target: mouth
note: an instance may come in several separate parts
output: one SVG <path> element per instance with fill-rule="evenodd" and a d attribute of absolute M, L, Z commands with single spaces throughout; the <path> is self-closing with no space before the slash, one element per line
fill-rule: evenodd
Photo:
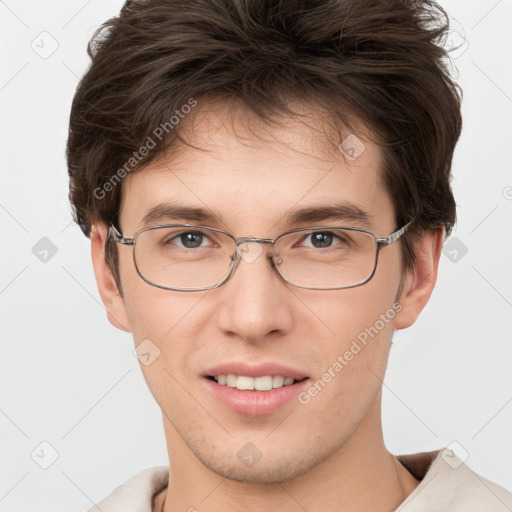
<path fill-rule="evenodd" d="M 297 370 L 273 363 L 261 364 L 255 366 L 249 365 L 243 362 L 225 364 L 211 368 L 203 375 L 204 381 L 208 390 L 219 403 L 237 413 L 253 416 L 259 416 L 268 415 L 279 410 L 287 404 L 290 405 L 304 387 L 309 379 L 305 374 Z"/>
<path fill-rule="evenodd" d="M 293 385 L 308 378 L 294 379 L 296 378 L 280 375 L 267 375 L 254 377 L 245 375 L 236 375 L 231 373 L 229 374 L 221 374 L 207 377 L 211 380 L 222 386 L 226 386 L 244 391 L 267 391 Z"/>

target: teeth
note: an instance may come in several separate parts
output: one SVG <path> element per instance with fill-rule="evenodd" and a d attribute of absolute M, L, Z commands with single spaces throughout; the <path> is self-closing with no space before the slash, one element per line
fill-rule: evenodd
<path fill-rule="evenodd" d="M 215 381 L 219 384 L 224 385 L 241 390 L 248 390 L 265 391 L 279 388 L 293 384 L 296 381 L 290 377 L 286 377 L 279 375 L 272 376 L 268 375 L 254 378 L 249 376 L 239 376 L 232 374 L 228 374 L 226 375 L 218 375 L 214 377 Z"/>
<path fill-rule="evenodd" d="M 238 378 L 236 375 L 232 374 L 228 374 L 227 376 L 226 374 L 226 385 L 230 387 L 237 387 L 237 382 Z"/>
<path fill-rule="evenodd" d="M 245 376 L 239 376 L 236 385 L 237 389 L 244 390 L 254 390 L 255 386 L 255 379 L 251 377 Z"/>
<path fill-rule="evenodd" d="M 258 377 L 254 378 L 254 389 L 260 391 L 265 391 L 273 389 L 273 378 L 270 376 L 261 376 L 263 377 Z"/>
<path fill-rule="evenodd" d="M 277 375 L 272 377 L 272 387 L 274 388 L 278 388 L 283 386 L 285 378 L 283 376 Z"/>

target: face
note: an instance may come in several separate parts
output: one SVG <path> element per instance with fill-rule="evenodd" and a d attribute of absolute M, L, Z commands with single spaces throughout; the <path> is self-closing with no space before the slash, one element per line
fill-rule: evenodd
<path fill-rule="evenodd" d="M 339 290 L 311 290 L 298 288 L 284 282 L 270 264 L 266 244 L 256 259 L 241 260 L 233 276 L 221 287 L 205 291 L 183 292 L 160 289 L 143 282 L 133 266 L 132 247 L 118 245 L 122 300 L 116 314 L 133 334 L 136 346 L 147 339 L 159 349 L 159 356 L 148 366 L 141 364 L 147 384 L 162 410 L 168 443 L 178 458 L 191 457 L 219 475 L 244 482 L 279 482 L 300 475 L 348 448 L 356 439 L 367 440 L 378 431 L 380 394 L 393 330 L 400 306 L 395 302 L 401 279 L 400 245 L 395 243 L 381 250 L 375 276 L 363 286 Z M 123 185 L 124 196 L 120 214 L 120 229 L 127 238 L 146 225 L 142 220 L 150 210 L 162 204 L 201 208 L 216 216 L 202 221 L 184 217 L 154 216 L 150 224 L 189 223 L 221 228 L 235 235 L 274 238 L 286 231 L 303 227 L 343 225 L 366 228 L 382 238 L 396 229 L 393 206 L 381 178 L 382 161 L 378 147 L 366 139 L 364 152 L 354 161 L 346 160 L 340 150 L 330 150 L 324 133 L 315 125 L 288 119 L 278 128 L 260 128 L 257 135 L 237 124 L 235 136 L 227 109 L 204 109 L 194 122 L 192 142 L 205 151 L 183 146 L 178 153 L 128 177 Z M 345 203 L 355 205 L 368 214 L 367 220 L 344 217 L 333 217 L 289 224 L 286 215 L 304 208 L 321 208 Z M 248 377 L 275 377 L 276 387 L 286 376 L 296 383 L 267 391 L 238 390 L 212 380 L 222 373 Z"/>

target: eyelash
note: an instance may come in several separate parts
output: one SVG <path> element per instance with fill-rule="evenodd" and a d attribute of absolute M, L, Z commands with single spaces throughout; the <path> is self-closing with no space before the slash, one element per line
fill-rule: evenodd
<path fill-rule="evenodd" d="M 204 232 L 196 230 L 184 231 L 176 233 L 171 236 L 165 238 L 162 243 L 165 245 L 168 244 L 172 244 L 174 240 L 178 240 L 181 244 L 174 244 L 183 249 L 189 249 L 191 250 L 203 247 L 202 242 L 206 240 L 211 240 L 211 236 Z M 349 244 L 350 242 L 347 238 L 343 238 L 337 235 L 332 231 L 322 231 L 314 231 L 303 236 L 299 241 L 299 243 L 303 243 L 309 239 L 311 244 L 312 245 L 305 246 L 314 249 L 319 249 L 318 247 L 314 247 L 313 244 L 312 237 L 319 234 L 326 235 L 331 235 L 333 239 L 337 239 L 338 243 L 331 244 L 326 248 L 330 248 L 337 245 L 345 244 Z M 193 248 L 185 247 L 182 240 L 182 236 L 191 234 L 202 236 L 201 245 Z"/>

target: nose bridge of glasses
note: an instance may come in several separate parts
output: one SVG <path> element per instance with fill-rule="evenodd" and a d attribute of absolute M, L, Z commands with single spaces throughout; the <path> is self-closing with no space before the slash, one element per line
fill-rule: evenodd
<path fill-rule="evenodd" d="M 247 263 L 252 263 L 259 258 L 264 251 L 261 245 L 272 245 L 274 241 L 273 239 L 261 238 L 253 237 L 247 236 L 249 237 L 240 237 L 235 240 L 236 248 L 235 252 L 238 257 L 242 259 Z M 272 260 L 272 255 L 270 254 L 268 259 Z M 248 245 L 252 243 L 252 246 Z"/>
<path fill-rule="evenodd" d="M 250 236 L 246 237 L 240 237 L 235 239 L 235 242 L 237 246 L 238 246 L 244 243 L 254 243 L 267 244 L 271 244 L 275 241 L 273 239 L 261 238 L 253 237 Z"/>

